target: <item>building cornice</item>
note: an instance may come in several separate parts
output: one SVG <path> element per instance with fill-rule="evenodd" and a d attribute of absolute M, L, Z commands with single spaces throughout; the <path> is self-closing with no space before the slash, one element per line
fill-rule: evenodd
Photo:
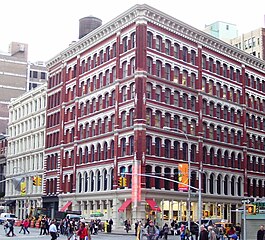
<path fill-rule="evenodd" d="M 105 24 L 91 32 L 75 43 L 69 46 L 69 47 L 47 62 L 47 67 L 50 68 L 61 62 L 65 62 L 75 56 L 79 55 L 86 49 L 105 39 L 121 29 L 136 22 L 149 22 L 175 33 L 185 38 L 202 46 L 218 52 L 246 64 L 250 65 L 254 68 L 261 70 L 265 70 L 265 62 L 237 48 L 210 35 L 168 15 L 152 7 L 145 4 L 137 4 L 125 12 L 106 24 Z"/>

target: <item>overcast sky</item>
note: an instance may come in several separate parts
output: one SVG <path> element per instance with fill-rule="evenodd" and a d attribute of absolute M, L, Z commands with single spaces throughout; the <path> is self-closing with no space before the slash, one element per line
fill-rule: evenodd
<path fill-rule="evenodd" d="M 240 34 L 259 28 L 264 26 L 265 4 L 265 0 L 224 0 L 220 1 L 208 0 L 147 0 L 143 1 L 137 0 L 77 0 L 72 1 L 68 0 L 2 0 L 0 10 L 0 52 L 8 52 L 8 45 L 13 41 L 25 43 L 29 44 L 29 61 L 33 62 L 38 61 L 47 61 L 66 48 L 73 41 L 78 39 L 79 25 L 79 19 L 88 16 L 92 15 L 101 19 L 104 24 L 113 19 L 138 3 L 145 3 L 180 20 L 197 28 L 202 30 L 206 24 L 210 24 L 216 21 L 221 21 L 236 24 Z"/>

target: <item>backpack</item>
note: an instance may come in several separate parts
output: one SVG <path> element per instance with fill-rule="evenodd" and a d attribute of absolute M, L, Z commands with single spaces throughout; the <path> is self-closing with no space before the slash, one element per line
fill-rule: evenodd
<path fill-rule="evenodd" d="M 150 234 L 155 234 L 156 231 L 154 226 L 150 226 L 150 224 L 147 228 L 147 233 Z"/>

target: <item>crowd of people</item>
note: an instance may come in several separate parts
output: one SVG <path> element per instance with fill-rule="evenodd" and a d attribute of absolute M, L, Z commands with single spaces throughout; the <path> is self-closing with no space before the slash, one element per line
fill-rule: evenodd
<path fill-rule="evenodd" d="M 197 231 L 190 231 L 186 225 L 182 224 L 177 232 L 173 230 L 178 226 L 177 222 L 171 222 L 171 229 L 167 223 L 164 224 L 163 227 L 159 227 L 156 223 L 151 220 L 147 219 L 144 224 L 140 221 L 136 221 L 135 226 L 135 232 L 136 240 L 140 240 L 144 239 L 151 240 L 156 240 L 160 238 L 167 240 L 170 233 L 175 235 L 175 232 L 178 236 L 179 234 L 178 239 L 183 240 L 198 240 L 196 239 L 205 240 L 236 240 L 240 238 L 241 232 L 241 228 L 239 224 L 230 227 L 226 229 L 224 226 L 218 226 L 214 224 L 210 226 L 205 226 L 204 224 L 199 227 Z M 129 222 L 128 220 L 125 220 L 124 225 L 127 232 L 130 228 L 127 226 Z M 265 240 L 265 233 L 263 240 Z"/>

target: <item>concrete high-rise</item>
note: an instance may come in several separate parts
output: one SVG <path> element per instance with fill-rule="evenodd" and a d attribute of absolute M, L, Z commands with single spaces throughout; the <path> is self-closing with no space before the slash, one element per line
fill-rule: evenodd
<path fill-rule="evenodd" d="M 6 134 L 8 118 L 8 106 L 12 98 L 15 98 L 21 95 L 27 91 L 47 81 L 47 70 L 45 65 L 43 62 L 31 63 L 28 59 L 28 45 L 24 43 L 12 42 L 9 47 L 8 53 L 0 53 L 0 133 Z"/>

